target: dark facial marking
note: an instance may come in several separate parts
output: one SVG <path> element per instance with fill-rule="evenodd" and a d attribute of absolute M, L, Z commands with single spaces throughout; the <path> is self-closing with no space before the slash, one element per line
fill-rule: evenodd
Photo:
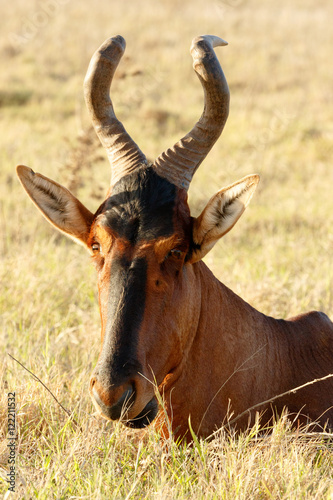
<path fill-rule="evenodd" d="M 129 262 L 124 258 L 120 257 L 113 260 L 111 267 L 111 273 L 108 300 L 107 320 L 102 350 L 99 363 L 101 367 L 100 374 L 104 380 L 106 387 L 120 384 L 129 379 L 142 369 L 137 360 L 137 354 L 138 332 L 142 321 L 145 304 L 145 292 L 147 277 L 147 261 L 141 257 Z"/>
<path fill-rule="evenodd" d="M 201 248 L 201 244 L 196 243 L 193 239 L 193 229 L 194 219 L 195 218 L 191 217 L 190 234 L 190 246 L 188 252 L 186 256 L 185 261 L 186 262 L 192 258 L 194 252 L 200 250 Z"/>
<path fill-rule="evenodd" d="M 144 240 L 151 240 L 163 236 L 170 236 L 174 232 L 173 223 L 173 216 L 176 194 L 176 187 L 165 179 L 157 175 L 151 167 L 146 167 L 136 171 L 132 174 L 125 176 L 114 186 L 111 197 L 104 203 L 103 210 L 105 217 L 104 225 L 110 227 L 119 237 L 124 238 L 134 245 L 137 241 Z"/>
<path fill-rule="evenodd" d="M 146 300 L 147 264 L 146 259 L 117 253 L 112 259 L 110 273 L 110 278 L 106 324 L 102 349 L 97 367 L 102 384 L 105 388 L 120 385 L 126 382 L 131 382 L 131 378 L 143 371 L 138 359 L 137 352 L 140 328 L 143 318 Z M 173 221 L 176 203 L 177 188 L 167 180 L 157 175 L 151 167 L 146 167 L 122 178 L 113 188 L 111 195 L 100 208 L 96 215 L 101 214 L 100 223 L 112 232 L 115 238 L 126 240 L 134 247 L 137 242 L 151 240 L 161 237 L 170 237 L 174 232 L 174 226 Z M 147 425 L 156 415 L 156 402 L 150 402 L 137 420 L 127 424 L 134 427 Z"/>

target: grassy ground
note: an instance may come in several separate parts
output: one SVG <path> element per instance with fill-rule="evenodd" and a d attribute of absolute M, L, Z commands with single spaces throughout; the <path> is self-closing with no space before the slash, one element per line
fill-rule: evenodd
<path fill-rule="evenodd" d="M 238 439 L 224 431 L 212 442 L 197 442 L 192 448 L 162 442 L 151 428 L 144 435 L 106 422 L 95 414 L 87 394 L 88 380 L 97 357 L 99 345 L 99 322 L 94 271 L 82 249 L 59 235 L 41 218 L 22 190 L 14 174 L 15 164 L 24 163 L 68 186 L 94 211 L 105 193 L 110 172 L 104 154 L 90 131 L 82 94 L 82 81 L 91 55 L 106 37 L 120 33 L 127 39 L 127 51 L 114 84 L 113 98 L 116 110 L 131 135 L 151 159 L 188 131 L 202 111 L 202 91 L 192 69 L 189 48 L 192 37 L 202 33 L 218 34 L 229 41 L 229 47 L 217 49 L 231 89 L 231 113 L 224 134 L 198 172 L 191 186 L 190 200 L 195 215 L 217 189 L 249 173 L 258 172 L 263 180 L 244 218 L 207 257 L 207 262 L 221 280 L 262 312 L 284 318 L 309 309 L 320 309 L 333 316 L 333 229 L 332 165 L 333 137 L 332 3 L 328 1 L 219 0 L 204 2 L 186 0 L 126 2 L 55 0 L 26 1 L 12 0 L 10 7 L 1 1 L 0 74 L 0 274 L 1 347 L 0 456 L 0 492 L 6 494 L 8 465 L 7 416 L 7 394 L 15 391 L 18 429 L 16 482 L 17 498 L 118 498 L 333 499 L 333 447 L 322 437 L 291 431 L 287 419 L 282 419 L 269 435 L 256 436 L 256 427 Z M 74 412 L 78 426 L 72 423 L 43 386 L 6 354 L 12 354 L 43 381 L 64 406 Z"/>

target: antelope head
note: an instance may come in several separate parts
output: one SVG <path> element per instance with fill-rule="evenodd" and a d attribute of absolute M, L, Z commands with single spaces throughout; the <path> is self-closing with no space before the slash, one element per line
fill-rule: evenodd
<path fill-rule="evenodd" d="M 158 408 L 155 392 L 154 383 L 161 388 L 177 379 L 200 319 L 200 288 L 194 284 L 200 273 L 199 261 L 236 222 L 249 202 L 258 182 L 258 176 L 248 176 L 214 195 L 198 218 L 192 219 L 187 201 L 187 192 L 193 175 L 222 132 L 227 119 L 229 108 L 229 92 L 226 80 L 213 48 L 227 43 L 214 35 L 194 38 L 191 49 L 195 69 L 204 90 L 204 110 L 199 120 L 189 133 L 150 164 L 115 115 L 109 92 L 113 76 L 125 49 L 125 41 L 120 35 L 105 41 L 92 58 L 84 84 L 85 100 L 96 132 L 107 153 L 111 166 L 111 182 L 106 199 L 94 214 L 81 204 L 66 188 L 24 166 L 17 167 L 18 176 L 31 199 L 49 222 L 89 250 L 97 270 L 101 324 L 101 348 L 98 361 L 90 380 L 90 391 L 94 404 L 105 417 L 112 420 L 121 419 L 126 425 L 138 428 L 146 426 L 155 418 Z"/>

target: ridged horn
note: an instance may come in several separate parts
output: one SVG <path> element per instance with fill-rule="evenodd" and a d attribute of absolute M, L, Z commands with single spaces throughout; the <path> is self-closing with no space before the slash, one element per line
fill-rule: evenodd
<path fill-rule="evenodd" d="M 193 67 L 198 76 L 204 91 L 204 110 L 199 120 L 189 133 L 185 136 L 171 148 L 162 153 L 154 162 L 154 167 L 158 174 L 164 177 L 177 186 L 187 190 L 195 172 L 210 150 L 222 132 L 228 116 L 230 95 L 228 85 L 221 67 L 214 51 L 214 47 L 227 45 L 227 42 L 216 36 L 205 35 L 194 38 L 190 50 L 193 60 Z"/>
<path fill-rule="evenodd" d="M 84 82 L 84 94 L 87 107 L 95 130 L 102 144 L 106 150 L 111 166 L 111 187 L 122 177 L 132 172 L 143 164 L 147 164 L 146 158 L 137 145 L 128 134 L 120 121 L 116 117 L 110 97 L 110 88 L 115 71 L 124 52 L 126 44 L 124 39 L 119 35 L 105 41 L 92 57 Z"/>

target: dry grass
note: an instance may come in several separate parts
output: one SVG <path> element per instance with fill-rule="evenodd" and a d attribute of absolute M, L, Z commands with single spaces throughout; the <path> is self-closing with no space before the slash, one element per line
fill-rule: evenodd
<path fill-rule="evenodd" d="M 75 2 L 68 0 L 12 1 L 10 10 L 5 2 L 0 3 L 0 16 L 3 21 L 0 43 L 0 54 L 3 70 L 0 76 L 0 179 L 0 296 L 2 361 L 0 371 L 1 388 L 0 415 L 2 476 L 7 470 L 7 392 L 16 391 L 18 428 L 17 462 L 19 498 L 92 498 L 333 499 L 332 443 L 317 435 L 309 436 L 308 429 L 294 433 L 284 417 L 271 432 L 258 437 L 256 426 L 237 439 L 225 431 L 212 442 L 196 442 L 192 448 L 167 442 L 163 445 L 152 428 L 143 435 L 106 422 L 94 414 L 87 392 L 88 379 L 97 357 L 99 342 L 99 323 L 94 272 L 84 251 L 53 231 L 36 212 L 15 178 L 14 166 L 22 162 L 70 187 L 91 210 L 96 209 L 107 187 L 110 172 L 104 155 L 91 133 L 82 95 L 82 82 L 91 54 L 107 36 L 119 33 L 126 38 L 128 47 L 115 81 L 113 95 L 117 113 L 143 151 L 152 159 L 188 130 L 202 111 L 202 91 L 192 69 L 188 51 L 192 37 L 202 33 L 218 34 L 229 41 L 230 47 L 218 49 L 231 91 L 231 113 L 225 132 L 192 181 L 190 200 L 196 215 L 210 196 L 222 186 L 252 172 L 258 172 L 263 180 L 248 212 L 230 234 L 207 257 L 207 262 L 221 280 L 264 313 L 285 317 L 309 309 L 320 309 L 333 316 L 333 269 L 330 261 L 333 249 L 332 144 L 333 75 L 331 65 L 333 38 L 331 23 L 333 5 L 329 0 L 315 1 L 232 0 L 152 2 Z M 83 431 L 71 423 L 44 388 L 5 354 L 11 353 L 44 381 L 65 407 L 72 410 Z M 0 492 L 5 493 L 8 485 L 1 481 Z"/>

